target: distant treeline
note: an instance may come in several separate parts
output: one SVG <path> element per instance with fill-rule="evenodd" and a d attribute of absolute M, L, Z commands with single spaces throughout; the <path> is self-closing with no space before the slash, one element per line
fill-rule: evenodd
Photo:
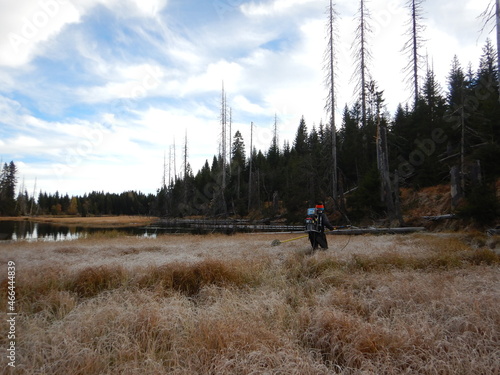
<path fill-rule="evenodd" d="M 449 171 L 457 171 L 455 183 L 463 196 L 459 208 L 464 213 L 494 220 L 498 214 L 498 201 L 495 195 L 494 183 L 500 176 L 500 110 L 497 59 L 496 51 L 488 40 L 483 50 L 478 70 L 463 69 L 456 57 L 452 62 L 445 90 L 438 85 L 433 71 L 429 68 L 416 101 L 411 107 L 400 105 L 393 116 L 385 111 L 383 93 L 374 81 L 369 84 L 365 122 L 358 103 L 344 108 L 341 126 L 336 130 L 338 186 L 340 197 L 345 195 L 345 214 L 354 220 L 364 217 L 384 217 L 386 208 L 381 201 L 379 174 L 377 166 L 377 125 L 387 127 L 388 159 L 393 183 L 416 189 L 451 182 L 454 177 Z M 159 188 L 156 194 L 145 195 L 139 192 L 127 192 L 120 194 L 96 192 L 76 197 L 66 195 L 39 193 L 36 200 L 25 191 L 16 192 L 17 172 L 14 162 L 3 166 L 0 182 L 0 215 L 30 214 L 117 215 L 153 215 L 177 217 L 192 215 L 219 216 L 232 215 L 270 217 L 285 215 L 291 219 L 298 219 L 308 206 L 319 200 L 326 201 L 329 207 L 344 207 L 340 202 L 333 202 L 333 173 L 332 132 L 330 124 L 308 125 L 302 117 L 292 144 L 286 142 L 279 146 L 279 134 L 275 133 L 268 150 L 247 150 L 240 132 L 236 130 L 227 156 L 217 155 L 194 174 L 187 162 L 182 176 L 176 176 Z"/>
<path fill-rule="evenodd" d="M 45 193 L 40 193 L 38 199 L 37 214 L 53 214 L 55 215 L 62 214 L 88 216 L 103 215 L 147 215 L 151 214 L 157 197 L 153 194 L 144 195 L 143 193 L 132 191 L 119 194 L 99 192 L 94 192 L 80 196 L 74 196 L 70 198 L 67 194 L 63 196 L 57 192 L 53 195 Z"/>
<path fill-rule="evenodd" d="M 144 215 L 157 214 L 154 208 L 157 200 L 157 196 L 153 194 L 146 195 L 142 193 L 133 191 L 125 192 L 120 194 L 99 192 L 94 192 L 80 196 L 71 196 L 57 192 L 53 193 L 40 192 L 36 199 L 28 195 L 27 189 L 24 192 L 17 195 L 11 194 L 8 196 L 2 193 L 0 209 L 0 215 L 4 216 L 57 215 L 72 215 L 87 216 L 110 215 Z M 15 166 L 13 162 L 9 164 Z"/>

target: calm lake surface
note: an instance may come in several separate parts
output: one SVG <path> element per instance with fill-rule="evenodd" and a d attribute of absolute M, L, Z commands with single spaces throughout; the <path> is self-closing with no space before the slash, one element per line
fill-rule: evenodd
<path fill-rule="evenodd" d="M 65 241 L 74 240 L 88 235 L 97 232 L 119 231 L 129 235 L 145 236 L 146 237 L 155 236 L 154 230 L 150 230 L 146 227 L 131 227 L 109 228 L 95 227 L 69 226 L 57 224 L 36 222 L 32 221 L 0 221 L 0 241 L 16 241 L 20 240 L 31 241 Z"/>
<path fill-rule="evenodd" d="M 45 223 L 27 220 L 25 221 L 0 221 L 0 241 L 18 241 L 22 240 L 27 241 L 69 241 L 84 237 L 90 234 L 98 232 L 104 232 L 117 231 L 126 235 L 153 238 L 160 234 L 177 233 L 205 234 L 212 233 L 223 233 L 230 234 L 238 232 L 290 232 L 303 230 L 303 226 L 292 226 L 280 225 L 239 223 L 204 220 L 193 221 L 187 220 L 164 220 L 150 225 L 144 226 L 118 227 L 120 228 L 78 226 L 70 225 L 72 226 L 50 223 Z"/>

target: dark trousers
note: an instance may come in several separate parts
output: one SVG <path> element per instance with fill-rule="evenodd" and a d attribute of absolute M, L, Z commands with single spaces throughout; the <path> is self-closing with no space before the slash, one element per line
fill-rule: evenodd
<path fill-rule="evenodd" d="M 314 250 L 318 249 L 318 245 L 319 246 L 323 249 L 328 249 L 328 245 L 325 233 L 323 232 L 309 232 L 309 239 L 311 243 L 311 245 L 313 249 Z"/>

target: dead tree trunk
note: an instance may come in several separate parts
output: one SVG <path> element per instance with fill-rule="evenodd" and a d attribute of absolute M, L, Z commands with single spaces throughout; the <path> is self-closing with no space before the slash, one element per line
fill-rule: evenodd
<path fill-rule="evenodd" d="M 420 21 L 422 21 L 422 4 L 423 0 L 408 0 L 407 5 L 410 9 L 410 13 L 411 17 L 409 23 L 409 29 L 407 32 L 409 39 L 405 44 L 402 51 L 407 52 L 410 57 L 410 60 L 404 71 L 408 73 L 408 81 L 412 83 L 412 89 L 414 96 L 414 105 L 417 105 L 419 94 L 419 71 L 421 56 L 419 50 L 423 43 L 422 34 L 425 28 Z"/>
<path fill-rule="evenodd" d="M 360 15 L 360 58 L 361 90 L 362 112 L 362 124 L 364 129 L 367 125 L 367 121 L 366 90 L 366 64 L 367 60 L 366 39 L 366 34 L 367 26 L 365 16 L 365 4 L 363 0 L 361 0 Z"/>
<path fill-rule="evenodd" d="M 187 128 L 185 134 L 184 156 L 184 174 L 183 179 L 184 177 L 183 186 L 183 202 L 186 208 L 188 205 L 188 177 L 189 173 L 188 156 L 188 147 Z"/>
<path fill-rule="evenodd" d="M 500 69 L 500 0 L 496 0 L 496 21 L 497 41 L 497 68 Z M 498 76 L 499 83 L 498 81 L 499 89 L 499 102 L 500 100 L 500 73 Z"/>
<path fill-rule="evenodd" d="M 456 209 L 458 206 L 463 196 L 461 172 L 459 167 L 455 165 L 451 168 L 450 172 L 451 182 L 451 201 L 452 209 Z"/>
<path fill-rule="evenodd" d="M 381 185 L 381 200 L 387 207 L 388 216 L 391 221 L 397 218 L 393 197 L 392 189 L 389 171 L 387 143 L 387 133 L 386 126 L 382 122 L 379 115 L 377 121 L 377 161 Z"/>
<path fill-rule="evenodd" d="M 217 213 L 222 213 L 225 217 L 227 214 L 227 206 L 225 198 L 226 183 L 227 167 L 227 133 L 227 113 L 226 96 L 224 88 L 224 82 L 222 82 L 221 103 L 221 130 L 219 152 L 221 163 L 221 178 L 216 200 L 216 211 L 220 211 Z"/>
<path fill-rule="evenodd" d="M 338 183 L 337 160 L 337 142 L 336 135 L 335 112 L 335 108 L 336 104 L 335 99 L 335 72 L 334 68 L 335 56 L 335 35 L 336 33 L 335 24 L 336 13 L 335 13 L 332 0 L 330 0 L 329 12 L 328 33 L 327 67 L 327 83 L 329 91 L 328 99 L 326 107 L 330 114 L 330 120 L 332 148 L 332 196 L 337 205 L 338 203 Z"/>
<path fill-rule="evenodd" d="M 250 212 L 252 205 L 252 169 L 253 149 L 253 122 L 251 122 L 251 129 L 250 148 L 249 165 L 249 169 L 248 196 L 248 212 Z"/>
<path fill-rule="evenodd" d="M 370 13 L 366 6 L 366 0 L 360 0 L 360 5 L 358 13 L 358 17 L 359 23 L 356 32 L 355 39 L 352 46 L 353 52 L 353 56 L 356 62 L 356 66 L 355 71 L 351 79 L 354 79 L 356 83 L 355 93 L 360 96 L 361 104 L 361 117 L 362 127 L 366 129 L 367 121 L 367 83 L 370 77 L 368 70 L 368 66 L 371 55 L 368 46 L 368 36 L 371 30 L 372 30 L 369 23 L 370 17 Z"/>
<path fill-rule="evenodd" d="M 399 222 L 400 226 L 404 225 L 404 222 L 402 214 L 401 203 L 400 198 L 399 177 L 399 172 L 396 168 L 394 175 L 394 201 L 396 218 Z"/>

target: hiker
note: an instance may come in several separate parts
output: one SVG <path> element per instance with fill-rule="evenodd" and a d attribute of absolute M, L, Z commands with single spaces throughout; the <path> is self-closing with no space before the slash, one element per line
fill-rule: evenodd
<path fill-rule="evenodd" d="M 333 227 L 330 223 L 324 211 L 324 204 L 317 204 L 315 208 L 308 210 L 308 215 L 306 219 L 306 230 L 309 235 L 309 239 L 311 243 L 313 250 L 317 250 L 319 245 L 323 250 L 328 249 L 328 245 L 324 229 L 326 227 L 332 231 Z"/>

